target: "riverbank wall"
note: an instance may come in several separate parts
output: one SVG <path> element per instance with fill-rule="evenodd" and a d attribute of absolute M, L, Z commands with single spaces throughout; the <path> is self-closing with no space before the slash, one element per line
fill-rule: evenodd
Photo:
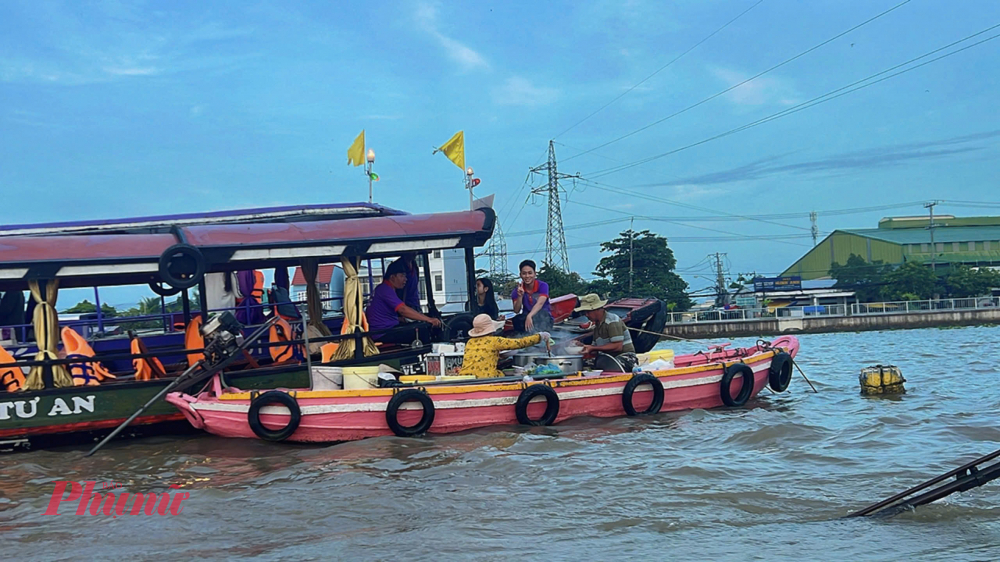
<path fill-rule="evenodd" d="M 795 333 L 818 333 L 904 329 L 992 324 L 1000 324 L 1000 309 L 980 309 L 976 310 L 955 310 L 913 313 L 843 316 L 794 317 L 723 321 L 709 321 L 667 324 L 663 330 L 668 335 L 683 338 L 746 337 Z"/>

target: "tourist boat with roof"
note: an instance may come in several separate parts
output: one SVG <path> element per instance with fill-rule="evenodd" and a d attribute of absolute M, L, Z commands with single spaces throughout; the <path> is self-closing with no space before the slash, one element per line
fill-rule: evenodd
<path fill-rule="evenodd" d="M 31 290 L 36 307 L 31 324 L 5 323 L 17 337 L 0 342 L 0 443 L 13 447 L 88 440 L 113 428 L 169 384 L 200 355 L 196 326 L 208 317 L 211 277 L 272 268 L 277 272 L 295 265 L 314 277 L 319 264 L 340 262 L 350 270 L 360 295 L 360 256 L 373 260 L 396 257 L 405 252 L 425 253 L 446 249 L 463 249 L 468 272 L 473 272 L 474 249 L 489 240 L 495 217 L 491 209 L 418 216 L 370 203 L 283 207 L 111 220 L 0 227 L 0 291 L 14 295 Z M 55 307 L 59 289 L 128 286 L 147 286 L 162 294 L 177 294 L 183 305 L 176 330 L 172 315 L 161 331 L 87 340 L 59 328 Z M 309 385 L 303 329 L 285 322 L 287 332 L 260 344 L 224 373 L 228 383 L 246 389 Z M 369 335 L 339 316 L 325 317 L 318 291 L 308 291 L 305 305 L 309 326 L 324 335 L 311 341 L 313 345 L 339 341 L 341 350 L 326 363 L 335 366 L 386 364 L 399 368 L 418 364 L 420 356 L 430 350 L 430 341 L 419 345 L 378 345 L 376 358 L 364 354 Z M 133 422 L 131 432 L 190 430 L 179 411 L 160 401 Z M 262 316 L 275 315 L 278 306 L 250 300 Z M 164 313 L 144 318 L 115 319 L 118 324 L 160 320 Z M 295 351 L 279 362 L 271 350 Z M 428 309 L 436 311 L 433 294 L 428 291 Z M 424 282 L 430 284 L 428 268 L 424 268 Z"/>

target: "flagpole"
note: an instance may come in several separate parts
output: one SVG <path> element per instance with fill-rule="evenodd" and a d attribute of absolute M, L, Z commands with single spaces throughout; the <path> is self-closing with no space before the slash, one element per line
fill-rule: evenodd
<path fill-rule="evenodd" d="M 466 178 L 465 185 L 468 190 L 470 195 L 470 210 L 473 210 L 474 204 L 474 199 L 472 182 L 473 172 L 474 174 L 473 168 L 469 167 L 466 171 Z"/>
<path fill-rule="evenodd" d="M 366 175 L 368 176 L 369 194 L 369 204 L 373 203 L 373 199 L 372 172 L 373 164 L 375 160 L 375 154 L 373 150 L 369 149 L 366 156 Z"/>

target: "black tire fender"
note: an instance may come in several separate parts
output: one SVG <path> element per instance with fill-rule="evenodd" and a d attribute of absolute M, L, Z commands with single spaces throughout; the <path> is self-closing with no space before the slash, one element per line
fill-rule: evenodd
<path fill-rule="evenodd" d="M 724 404 L 730 407 L 739 407 L 744 405 L 749 399 L 754 387 L 754 375 L 752 369 L 747 365 L 743 363 L 736 363 L 725 368 L 720 385 L 720 395 Z M 739 392 L 735 398 L 731 396 L 730 387 L 733 380 L 737 375 L 742 375 L 742 385 Z"/>
<path fill-rule="evenodd" d="M 159 275 L 164 282 L 177 289 L 185 289 L 197 285 L 204 275 L 206 268 L 206 261 L 199 249 L 188 244 L 175 244 L 165 250 L 159 259 L 158 268 Z"/>
<path fill-rule="evenodd" d="M 515 405 L 515 411 L 518 422 L 523 425 L 536 426 L 547 426 L 552 424 L 557 417 L 560 409 L 559 398 L 556 392 L 549 386 L 542 384 L 533 384 L 522 390 Z M 537 396 L 545 396 L 547 405 L 543 416 L 537 420 L 530 419 L 527 414 L 527 408 L 530 401 Z"/>
<path fill-rule="evenodd" d="M 157 295 L 167 297 L 178 294 L 181 290 L 157 281 L 150 281 L 148 284 L 150 289 Z"/>
<path fill-rule="evenodd" d="M 656 377 L 647 373 L 637 373 L 627 382 L 623 390 L 622 397 L 622 405 L 627 415 L 631 417 L 639 415 L 646 415 L 655 414 L 659 412 L 663 405 L 664 399 L 664 389 L 661 381 Z M 633 396 L 637 387 L 646 384 L 651 385 L 653 393 L 653 400 L 649 407 L 645 410 L 640 412 L 636 410 L 632 402 Z"/>
<path fill-rule="evenodd" d="M 249 424 L 254 433 L 263 440 L 272 441 L 282 441 L 292 435 L 298 427 L 301 421 L 301 411 L 295 398 L 285 392 L 274 390 L 270 390 L 253 399 L 248 412 L 248 418 Z M 277 404 L 287 407 L 290 412 L 289 423 L 283 428 L 279 430 L 272 430 L 265 427 L 260 420 L 260 411 L 263 407 L 272 404 Z"/>
<path fill-rule="evenodd" d="M 468 313 L 463 313 L 448 319 L 445 323 L 447 330 L 446 336 L 448 341 L 452 341 L 468 339 L 468 332 L 473 326 L 473 315 Z"/>
<path fill-rule="evenodd" d="M 768 385 L 774 392 L 779 393 L 784 392 L 788 387 L 792 378 L 792 371 L 793 367 L 792 358 L 788 353 L 781 352 L 775 354 L 772 359 L 768 377 Z"/>
<path fill-rule="evenodd" d="M 422 390 L 410 388 L 402 390 L 391 397 L 386 407 L 386 421 L 395 435 L 402 437 L 411 437 L 421 435 L 427 432 L 433 423 L 435 415 L 435 409 L 432 399 Z M 419 422 L 413 426 L 404 426 L 399 423 L 397 418 L 399 409 L 405 402 L 419 402 L 423 408 L 423 413 Z"/>

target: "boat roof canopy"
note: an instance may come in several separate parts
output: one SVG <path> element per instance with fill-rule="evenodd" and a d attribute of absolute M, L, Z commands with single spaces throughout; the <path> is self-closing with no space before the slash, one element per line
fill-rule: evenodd
<path fill-rule="evenodd" d="M 34 235 L 0 236 L 0 289 L 24 288 L 28 280 L 59 278 L 61 287 L 140 284 L 160 281 L 159 262 L 165 251 L 178 243 L 193 246 L 204 256 L 206 273 L 298 265 L 302 259 L 312 258 L 324 263 L 339 261 L 340 257 L 387 257 L 406 252 L 481 247 L 490 239 L 495 223 L 495 212 L 489 208 L 457 212 L 415 215 L 379 208 L 378 214 L 366 217 L 300 221 L 266 220 L 240 223 L 227 220 L 202 222 L 185 226 L 174 224 L 166 232 L 111 234 L 112 230 L 57 234 L 38 232 Z"/>
<path fill-rule="evenodd" d="M 168 233 L 172 228 L 208 224 L 271 222 L 299 222 L 408 214 L 406 212 L 370 203 L 339 203 L 336 204 L 285 206 L 167 215 L 100 220 L 13 225 L 0 225 L 0 237 L 13 236 L 41 236 L 94 233 L 115 234 Z"/>

